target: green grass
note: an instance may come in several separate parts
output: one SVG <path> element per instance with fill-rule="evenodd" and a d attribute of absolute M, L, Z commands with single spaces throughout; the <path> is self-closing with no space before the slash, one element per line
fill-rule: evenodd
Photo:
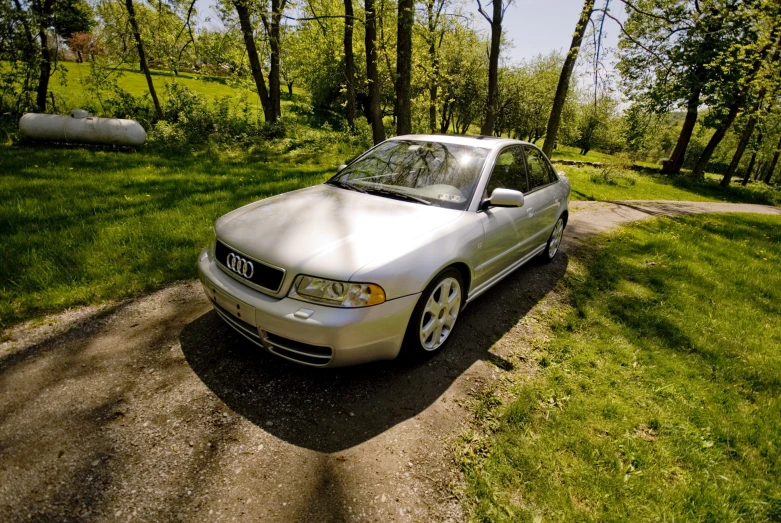
<path fill-rule="evenodd" d="M 612 163 L 617 160 L 614 156 L 594 150 L 590 150 L 585 156 L 580 154 L 580 148 L 564 145 L 560 145 L 552 152 L 552 159 L 570 160 L 592 162 Z M 542 146 L 541 140 L 538 146 Z"/>
<path fill-rule="evenodd" d="M 204 97 L 209 101 L 226 97 L 236 99 L 241 105 L 245 102 L 257 112 L 262 115 L 262 110 L 257 92 L 251 86 L 245 87 L 229 83 L 225 77 L 208 76 L 192 73 L 180 72 L 178 76 L 168 71 L 152 70 L 153 83 L 160 97 L 164 96 L 166 85 L 175 82 L 191 89 Z M 52 77 L 51 89 L 57 102 L 58 112 L 66 112 L 79 105 L 99 106 L 100 102 L 92 88 L 84 83 L 90 74 L 90 64 L 68 62 L 60 64 L 65 73 L 58 69 Z M 147 95 L 148 89 L 145 76 L 140 71 L 124 68 L 118 70 L 117 85 L 134 96 Z M 292 103 L 285 87 L 282 103 L 283 108 Z M 294 86 L 294 97 L 302 96 L 303 91 Z"/>
<path fill-rule="evenodd" d="M 490 393 L 483 398 L 483 420 L 493 419 L 485 438 L 468 434 L 461 458 L 468 485 L 466 495 L 475 521 L 781 521 L 781 351 L 781 217 L 752 215 L 705 215 L 640 223 L 603 238 L 588 264 L 570 273 L 567 283 L 573 305 L 544 313 L 553 326 L 546 336 L 540 335 L 525 360 L 538 362 L 538 370 L 510 387 L 506 406 Z"/>
<path fill-rule="evenodd" d="M 239 206 L 270 195 L 322 182 L 355 150 L 341 143 L 330 148 L 311 145 L 287 152 L 283 144 L 274 149 L 257 147 L 248 151 L 207 149 L 194 152 L 173 150 L 121 153 L 71 147 L 54 148 L 0 146 L 0 260 L 0 327 L 51 311 L 126 296 L 141 291 L 153 289 L 175 280 L 194 277 L 197 253 L 208 241 L 215 218 Z"/>
<path fill-rule="evenodd" d="M 719 201 L 781 205 L 781 190 L 759 183 L 753 183 L 744 187 L 734 184 L 728 188 L 722 188 L 719 184 L 720 178 L 709 177 L 701 181 L 694 180 L 684 176 L 676 177 L 626 171 L 609 184 L 599 177 L 600 169 L 591 167 L 559 166 L 555 168 L 564 172 L 572 183 L 572 199 L 577 200 L 653 200 Z"/>

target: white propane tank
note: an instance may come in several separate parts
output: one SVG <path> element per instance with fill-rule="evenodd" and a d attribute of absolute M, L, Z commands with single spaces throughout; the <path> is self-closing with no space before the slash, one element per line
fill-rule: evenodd
<path fill-rule="evenodd" d="M 92 117 L 83 109 L 73 109 L 69 116 L 31 113 L 27 113 L 22 116 L 19 123 L 19 128 L 22 135 L 31 139 L 73 143 L 101 144 L 129 146 L 138 146 L 143 145 L 146 139 L 146 132 L 140 124 L 133 120 Z"/>

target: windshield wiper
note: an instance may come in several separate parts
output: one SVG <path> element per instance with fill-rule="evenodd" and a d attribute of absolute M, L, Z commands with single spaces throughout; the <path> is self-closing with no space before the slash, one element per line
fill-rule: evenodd
<path fill-rule="evenodd" d="M 355 185 L 338 180 L 328 180 L 327 184 L 333 185 L 338 187 L 362 193 L 366 193 L 367 191 L 363 189 L 356 187 Z"/>
<path fill-rule="evenodd" d="M 400 192 L 395 191 L 383 188 L 373 188 L 363 191 L 371 194 L 375 194 L 392 198 L 408 201 L 412 201 L 429 206 L 433 204 L 427 200 L 406 193 Z"/>

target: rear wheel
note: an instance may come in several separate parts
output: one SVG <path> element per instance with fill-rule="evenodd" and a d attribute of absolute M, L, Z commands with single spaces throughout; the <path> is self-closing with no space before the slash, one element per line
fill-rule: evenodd
<path fill-rule="evenodd" d="M 544 250 L 540 255 L 540 258 L 547 263 L 553 260 L 559 249 L 563 236 L 564 226 L 564 218 L 560 217 L 555 224 Z"/>
<path fill-rule="evenodd" d="M 423 357 L 438 352 L 444 345 L 450 337 L 462 308 L 464 299 L 464 289 L 463 278 L 458 270 L 449 267 L 437 275 L 422 293 L 410 319 L 404 341 L 403 354 L 414 357 Z"/>

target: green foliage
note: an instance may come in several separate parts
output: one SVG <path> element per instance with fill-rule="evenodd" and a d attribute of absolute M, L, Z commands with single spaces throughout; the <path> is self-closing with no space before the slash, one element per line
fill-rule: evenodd
<path fill-rule="evenodd" d="M 528 141 L 535 142 L 544 136 L 555 93 L 564 59 L 560 53 L 552 53 L 548 55 L 539 55 L 526 63 L 500 69 L 500 89 L 499 112 L 495 128 L 497 134 L 504 134 Z M 575 103 L 577 95 L 573 86 L 570 95 L 570 102 L 565 106 L 562 118 L 563 125 L 560 131 L 561 142 L 569 143 L 573 132 L 568 124 L 576 120 L 576 110 Z"/>
<path fill-rule="evenodd" d="M 66 39 L 71 37 L 74 33 L 90 31 L 96 25 L 95 14 L 90 4 L 83 0 L 57 0 L 53 2 L 53 17 L 52 24 L 57 34 Z"/>
<path fill-rule="evenodd" d="M 781 427 L 781 359 L 776 348 L 781 342 L 781 219 L 777 216 L 723 215 L 665 219 L 643 223 L 605 237 L 584 271 L 567 279 L 573 306 L 553 322 L 551 335 L 526 357 L 548 359 L 551 363 L 507 392 L 516 399 L 485 414 L 488 420 L 501 418 L 503 422 L 485 438 L 472 434 L 462 440 L 460 454 L 471 458 L 462 462 L 474 521 L 616 521 L 621 520 L 772 521 L 778 518 L 781 496 L 781 454 L 775 442 Z"/>

